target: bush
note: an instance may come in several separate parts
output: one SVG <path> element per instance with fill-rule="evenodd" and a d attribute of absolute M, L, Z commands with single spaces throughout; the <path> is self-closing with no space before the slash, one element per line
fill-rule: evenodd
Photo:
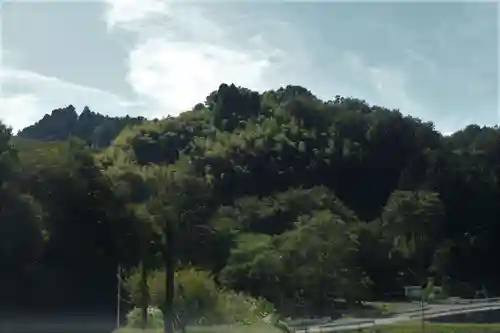
<path fill-rule="evenodd" d="M 148 307 L 148 311 L 147 324 L 146 328 L 150 329 L 159 328 L 163 328 L 163 312 L 159 308 L 153 307 Z M 142 319 L 141 310 L 140 308 L 135 308 L 129 312 L 126 316 L 127 326 L 133 328 L 141 328 Z"/>
<path fill-rule="evenodd" d="M 237 293 L 230 291 L 220 291 L 218 299 L 217 306 L 214 310 L 214 317 L 211 318 L 214 322 L 228 324 L 238 323 L 245 324 L 263 323 L 264 318 L 270 315 L 274 315 L 275 311 L 274 306 L 269 302 L 263 299 L 256 299 L 241 293 Z"/>
<path fill-rule="evenodd" d="M 246 324 L 262 322 L 264 317 L 275 313 L 274 306 L 269 302 L 263 299 L 256 299 L 247 295 L 226 290 L 219 290 L 211 274 L 205 271 L 190 267 L 177 271 L 175 277 L 176 281 L 174 305 L 176 310 L 187 324 L 209 324 L 207 325 L 241 323 Z M 148 285 L 150 296 L 150 305 L 162 310 L 165 299 L 165 273 L 161 271 L 153 271 L 148 278 Z M 134 273 L 125 281 L 125 287 L 131 297 L 131 301 L 136 307 L 140 307 L 140 277 L 139 273 Z M 140 310 L 137 317 L 140 323 Z M 137 311 L 135 308 L 132 312 Z"/>
<path fill-rule="evenodd" d="M 249 325 L 251 326 L 243 325 L 229 325 L 203 326 L 193 326 L 188 328 L 188 333 L 282 333 L 282 331 L 276 327 L 272 325 L 261 324 Z M 115 331 L 112 333 L 163 333 L 162 329 L 149 329 L 144 331 L 140 329 L 132 328 L 126 327 L 128 328 L 122 328 Z"/>

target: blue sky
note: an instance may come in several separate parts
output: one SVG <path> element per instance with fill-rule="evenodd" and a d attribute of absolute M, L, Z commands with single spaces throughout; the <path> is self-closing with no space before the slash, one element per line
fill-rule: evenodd
<path fill-rule="evenodd" d="M 4 2 L 1 8 L 0 118 L 17 130 L 33 122 L 53 109 L 73 103 L 80 111 L 86 105 L 101 113 L 112 115 L 142 115 L 148 117 L 163 117 L 178 114 L 202 100 L 222 82 L 231 82 L 260 91 L 288 84 L 303 85 L 324 100 L 338 95 L 362 98 L 370 103 L 400 109 L 403 113 L 434 121 L 438 129 L 444 132 L 454 131 L 470 123 L 500 124 L 499 85 L 499 5 L 492 2 L 350 2 L 204 1 L 133 0 L 77 1 L 16 1 Z"/>

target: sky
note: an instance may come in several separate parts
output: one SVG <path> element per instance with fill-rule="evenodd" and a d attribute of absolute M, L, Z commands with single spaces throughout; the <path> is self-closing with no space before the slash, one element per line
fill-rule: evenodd
<path fill-rule="evenodd" d="M 365 2 L 239 0 L 225 1 L 119 0 L 85 1 L 0 0 L 0 118 L 16 131 L 33 123 L 52 110 L 72 104 L 81 111 L 85 105 L 97 112 L 114 116 L 125 115 L 161 118 L 188 110 L 224 82 L 262 91 L 290 84 L 304 86 L 324 100 L 333 99 L 335 95 L 351 96 L 435 123 L 437 129 L 445 133 L 455 131 L 469 124 L 490 125 L 500 124 L 499 49 L 499 4 L 492 2 Z"/>

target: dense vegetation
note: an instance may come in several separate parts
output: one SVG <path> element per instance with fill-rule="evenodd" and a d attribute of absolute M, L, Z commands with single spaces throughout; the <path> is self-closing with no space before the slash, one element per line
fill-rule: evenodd
<path fill-rule="evenodd" d="M 125 126 L 143 123 L 145 119 L 141 117 L 133 118 L 128 116 L 122 117 L 112 117 L 106 116 L 93 112 L 86 106 L 79 115 L 72 104 L 64 108 L 53 110 L 51 114 L 47 114 L 40 120 L 34 124 L 23 129 L 17 135 L 22 138 L 49 141 L 67 140 L 71 137 L 77 137 L 93 147 L 107 147 Z"/>
<path fill-rule="evenodd" d="M 426 324 L 425 328 L 425 332 L 432 333 L 500 333 L 500 326 L 493 324 L 436 324 Z M 247 327 L 241 328 L 218 326 L 211 329 L 201 329 L 193 328 L 191 332 L 196 333 L 245 333 L 251 332 L 254 333 L 279 333 L 280 331 L 271 327 Z M 360 330 L 356 332 L 363 333 L 421 333 L 422 331 L 420 323 L 411 322 L 406 324 L 382 326 L 378 327 Z M 145 331 L 133 329 L 123 329 L 116 332 L 117 333 L 159 333 L 162 331 L 153 329 Z"/>
<path fill-rule="evenodd" d="M 475 291 L 484 285 L 490 293 L 500 293 L 500 272 L 495 264 L 500 248 L 500 128 L 471 125 L 447 137 L 435 130 L 433 124 L 353 98 L 338 97 L 325 103 L 303 87 L 289 86 L 260 94 L 244 88 L 223 84 L 192 110 L 175 117 L 152 121 L 136 118 L 107 118 L 86 108 L 79 117 L 72 106 L 58 110 L 13 137 L 3 124 L 0 131 L 0 259 L 10 273 L 1 275 L 1 306 L 14 310 L 74 308 L 99 304 L 114 307 L 116 268 L 119 263 L 129 275 L 141 264 L 145 273 L 163 268 L 164 258 L 174 259 L 178 267 L 194 267 L 211 272 L 219 289 L 228 288 L 270 300 L 283 313 L 331 314 L 333 299 L 344 299 L 350 305 L 365 300 L 398 297 L 405 285 L 419 284 L 431 277 L 449 293 L 473 296 Z M 169 254 L 165 255 L 164 238 L 169 240 Z"/>

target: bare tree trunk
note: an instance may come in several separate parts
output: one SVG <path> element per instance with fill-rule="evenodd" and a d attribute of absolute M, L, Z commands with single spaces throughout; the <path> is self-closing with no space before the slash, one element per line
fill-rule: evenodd
<path fill-rule="evenodd" d="M 147 282 L 147 270 L 144 257 L 140 264 L 140 282 L 141 304 L 141 327 L 144 331 L 147 327 L 148 315 L 149 297 L 149 294 Z"/>
<path fill-rule="evenodd" d="M 139 253 L 140 257 L 139 270 L 140 277 L 139 286 L 140 298 L 141 320 L 141 329 L 146 330 L 148 325 L 148 310 L 150 299 L 148 283 L 148 249 L 149 233 L 147 228 L 142 222 L 139 226 L 140 238 L 140 244 Z"/>
<path fill-rule="evenodd" d="M 120 320 L 121 314 L 121 295 L 122 283 L 121 268 L 120 264 L 118 264 L 117 269 L 117 310 L 116 325 L 117 329 L 119 329 L 121 324 Z"/>
<path fill-rule="evenodd" d="M 166 276 L 165 285 L 166 296 L 165 301 L 164 324 L 164 333 L 174 333 L 174 322 L 175 318 L 174 313 L 174 280 L 175 266 L 174 239 L 174 234 L 173 236 L 174 229 L 171 221 L 165 221 L 165 238 L 166 242 L 165 246 L 164 259 Z"/>

